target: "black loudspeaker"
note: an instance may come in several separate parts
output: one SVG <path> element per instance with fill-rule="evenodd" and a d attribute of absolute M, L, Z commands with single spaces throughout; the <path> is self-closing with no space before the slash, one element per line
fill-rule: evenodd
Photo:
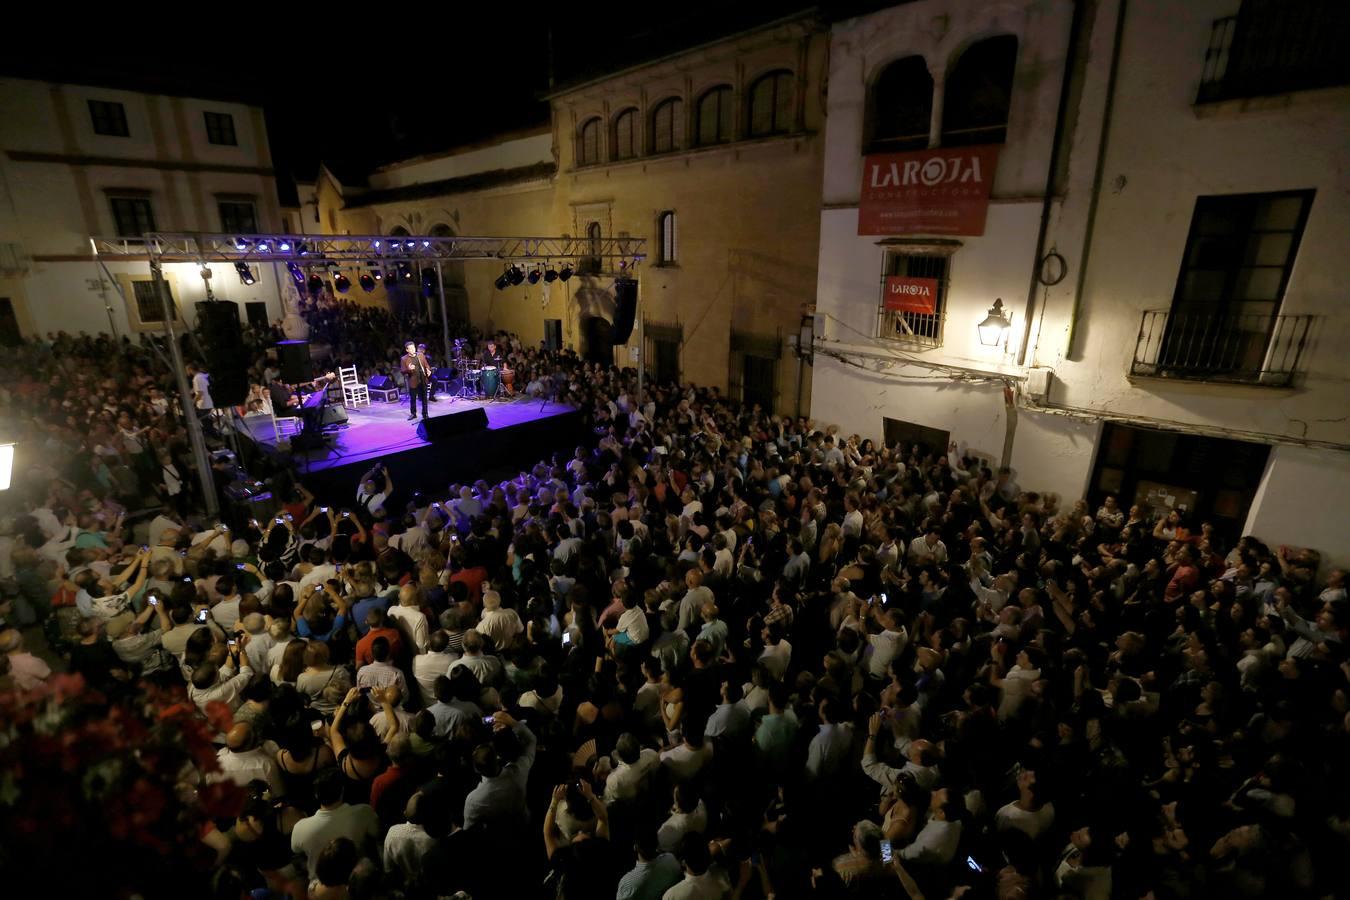
<path fill-rule="evenodd" d="M 197 304 L 197 318 L 201 333 L 206 369 L 210 376 L 210 390 L 215 407 L 229 407 L 243 404 L 248 396 L 248 360 L 244 351 L 238 304 L 227 301 L 210 301 Z"/>
<path fill-rule="evenodd" d="M 376 374 L 371 376 L 368 380 L 367 385 L 369 390 L 393 390 L 394 384 L 389 376 Z"/>
<path fill-rule="evenodd" d="M 488 422 L 486 413 L 480 406 L 464 411 L 422 420 L 418 426 L 418 435 L 426 440 L 434 441 L 475 431 L 486 429 Z"/>
<path fill-rule="evenodd" d="M 281 381 L 293 385 L 311 380 L 312 366 L 309 344 L 301 339 L 277 342 L 276 347 L 281 374 Z"/>
<path fill-rule="evenodd" d="M 344 407 L 337 405 L 325 405 L 322 412 L 321 425 L 337 424 L 342 425 L 346 425 L 350 419 Z"/>
<path fill-rule="evenodd" d="M 628 278 L 616 280 L 614 285 L 615 301 L 615 316 L 612 328 L 612 341 L 614 345 L 626 344 L 634 328 L 637 303 L 638 281 Z"/>

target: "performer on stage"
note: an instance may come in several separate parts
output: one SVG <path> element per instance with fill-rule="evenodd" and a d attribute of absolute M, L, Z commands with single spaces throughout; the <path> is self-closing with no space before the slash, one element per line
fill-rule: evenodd
<path fill-rule="evenodd" d="M 405 353 L 400 362 L 400 368 L 405 378 L 409 395 L 410 409 L 409 421 L 417 419 L 417 402 L 420 396 L 422 408 L 422 415 L 424 419 L 429 417 L 427 409 L 427 387 L 431 370 L 424 355 L 418 354 L 414 341 L 408 341 L 405 345 Z"/>
<path fill-rule="evenodd" d="M 430 363 L 430 358 L 427 352 L 427 346 L 424 342 L 417 344 L 417 352 L 420 357 L 427 362 L 428 380 L 428 400 L 433 403 L 438 402 L 440 398 L 436 397 L 435 381 L 433 377 L 434 373 Z"/>
<path fill-rule="evenodd" d="M 493 339 L 488 339 L 485 347 L 481 354 L 481 362 L 483 366 L 501 366 L 501 354 L 496 343 Z"/>

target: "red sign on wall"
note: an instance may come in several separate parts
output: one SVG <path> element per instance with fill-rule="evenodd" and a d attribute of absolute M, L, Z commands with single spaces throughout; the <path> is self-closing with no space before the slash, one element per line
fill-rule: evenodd
<path fill-rule="evenodd" d="M 885 280 L 883 303 L 885 310 L 927 314 L 934 314 L 936 310 L 936 302 L 939 285 L 938 279 L 908 277 L 904 276 L 887 276 Z"/>
<path fill-rule="evenodd" d="M 858 235 L 888 235 L 919 234 L 979 236 L 984 232 L 988 203 L 1000 145 L 980 146 L 927 150 L 904 153 L 870 155 L 865 157 L 858 220 Z"/>

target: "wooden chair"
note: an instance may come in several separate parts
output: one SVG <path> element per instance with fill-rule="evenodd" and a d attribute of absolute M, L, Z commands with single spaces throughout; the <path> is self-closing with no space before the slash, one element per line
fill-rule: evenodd
<path fill-rule="evenodd" d="M 370 393 L 366 385 L 360 382 L 358 378 L 356 366 L 339 368 L 340 383 L 342 387 L 343 405 L 348 408 L 354 408 L 364 405 L 368 406 L 371 404 Z"/>
<path fill-rule="evenodd" d="M 275 415 L 275 409 L 269 402 L 268 409 L 274 431 L 274 440 L 279 443 L 282 435 L 282 425 L 290 422 L 292 435 L 297 434 L 302 430 L 302 420 L 300 417 L 287 415 L 279 417 Z"/>

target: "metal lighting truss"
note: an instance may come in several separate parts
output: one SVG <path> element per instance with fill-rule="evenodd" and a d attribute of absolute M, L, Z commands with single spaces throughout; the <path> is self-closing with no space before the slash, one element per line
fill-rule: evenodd
<path fill-rule="evenodd" d="M 346 264 L 364 266 L 373 261 L 403 263 L 493 260 L 508 262 L 535 262 L 598 259 L 634 264 L 646 259 L 646 238 L 634 237 L 477 237 L 311 235 L 263 234 L 243 235 L 176 233 L 149 233 L 140 238 L 92 238 L 95 252 L 100 257 L 183 263 L 242 262 L 295 262 L 301 265 Z"/>

